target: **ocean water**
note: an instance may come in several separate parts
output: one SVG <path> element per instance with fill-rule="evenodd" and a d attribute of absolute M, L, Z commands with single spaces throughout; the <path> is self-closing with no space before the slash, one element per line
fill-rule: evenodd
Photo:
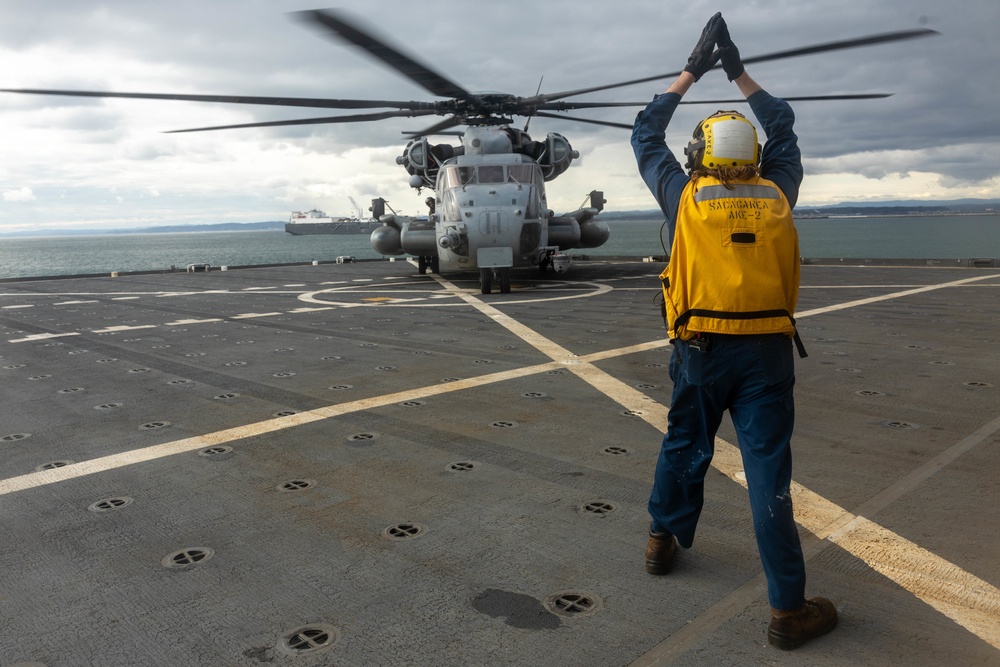
<path fill-rule="evenodd" d="M 224 266 L 332 261 L 343 254 L 361 259 L 381 257 L 371 249 L 368 234 L 344 235 L 292 236 L 282 231 L 265 232 L 211 232 L 0 238 L 0 278 L 14 278 L 157 270 L 165 270 L 173 266 L 183 269 L 189 264 Z M 802 256 L 814 258 L 896 258 L 941 259 L 1000 258 L 1000 216 L 981 216 L 822 219 L 797 221 Z M 610 241 L 598 248 L 573 251 L 591 256 L 644 256 L 665 254 L 660 239 L 661 219 L 607 222 L 612 230 Z"/>

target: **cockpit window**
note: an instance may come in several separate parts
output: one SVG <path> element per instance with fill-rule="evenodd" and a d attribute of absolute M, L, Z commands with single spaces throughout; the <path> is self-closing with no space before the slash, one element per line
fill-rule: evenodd
<path fill-rule="evenodd" d="M 444 187 L 448 188 L 461 187 L 475 182 L 475 167 L 463 167 L 451 166 L 442 171 L 442 176 L 444 180 Z"/>
<path fill-rule="evenodd" d="M 478 167 L 478 183 L 501 183 L 505 182 L 504 169 L 502 165 L 482 165 Z"/>
<path fill-rule="evenodd" d="M 445 190 L 443 195 L 444 205 L 444 221 L 449 222 L 461 222 L 461 213 L 455 189 Z"/>
<path fill-rule="evenodd" d="M 508 165 L 508 182 L 522 184 L 530 184 L 533 178 L 535 165 L 525 164 Z"/>
<path fill-rule="evenodd" d="M 457 166 L 449 166 L 442 170 L 439 176 L 439 182 L 443 182 L 443 187 L 447 189 L 465 186 L 478 183 L 482 184 L 511 183 L 540 185 L 542 181 L 539 169 L 533 164 L 513 164 L 505 166 L 501 165 Z"/>

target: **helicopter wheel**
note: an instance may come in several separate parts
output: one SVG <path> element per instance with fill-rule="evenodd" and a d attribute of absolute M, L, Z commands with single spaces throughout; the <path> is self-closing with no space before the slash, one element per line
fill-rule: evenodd
<path fill-rule="evenodd" d="M 511 289 L 511 269 L 506 267 L 498 269 L 500 286 L 501 293 L 509 293 Z"/>
<path fill-rule="evenodd" d="M 431 259 L 430 264 L 430 269 L 434 274 L 439 275 L 440 273 L 440 261 L 438 255 L 435 254 Z"/>
<path fill-rule="evenodd" d="M 546 256 L 546 257 L 539 262 L 539 268 L 540 272 L 544 274 L 547 270 L 551 262 L 550 258 Z"/>
<path fill-rule="evenodd" d="M 480 276 L 481 294 L 490 294 L 492 290 L 492 269 L 482 268 L 480 270 Z"/>
<path fill-rule="evenodd" d="M 418 271 L 420 275 L 426 274 L 428 268 L 426 258 L 423 256 L 418 256 Z"/>

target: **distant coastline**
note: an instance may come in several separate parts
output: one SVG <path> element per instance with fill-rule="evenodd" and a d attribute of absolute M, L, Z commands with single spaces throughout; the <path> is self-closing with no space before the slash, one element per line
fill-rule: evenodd
<path fill-rule="evenodd" d="M 976 216 L 997 215 L 1000 205 L 994 206 L 967 205 L 954 207 L 938 206 L 883 206 L 879 207 L 865 206 L 807 207 L 797 207 L 793 212 L 795 219 L 827 219 L 927 217 Z"/>
<path fill-rule="evenodd" d="M 172 225 L 135 228 L 91 229 L 55 229 L 9 232 L 0 232 L 0 237 L 79 236 L 146 234 L 165 234 L 211 232 L 248 232 L 259 231 L 264 232 L 279 231 L 284 232 L 285 221 L 263 221 L 265 222 L 241 223 L 230 222 L 226 223 L 210 223 L 186 225 Z"/>
<path fill-rule="evenodd" d="M 941 201 L 933 205 L 917 201 L 893 201 L 861 205 L 852 203 L 813 207 L 799 206 L 794 209 L 795 219 L 831 219 L 923 217 L 976 216 L 996 216 L 1000 210 L 1000 201 L 966 200 Z M 89 229 L 54 229 L 8 232 L 0 232 L 0 237 L 79 236 L 138 234 L 164 234 L 212 232 L 284 231 L 285 221 L 264 221 L 248 223 L 227 222 L 184 225 L 170 225 L 135 228 Z M 659 208 L 633 211 L 604 210 L 599 216 L 606 221 L 638 221 L 662 219 L 663 215 Z"/>

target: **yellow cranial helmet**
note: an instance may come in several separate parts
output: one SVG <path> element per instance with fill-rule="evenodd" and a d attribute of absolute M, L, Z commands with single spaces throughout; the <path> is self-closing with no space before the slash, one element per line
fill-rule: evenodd
<path fill-rule="evenodd" d="M 693 138 L 685 149 L 688 170 L 692 170 L 701 167 L 712 169 L 752 165 L 756 165 L 760 158 L 760 147 L 758 143 L 756 130 L 752 123 L 737 111 L 719 111 L 700 122 L 693 133 Z"/>

